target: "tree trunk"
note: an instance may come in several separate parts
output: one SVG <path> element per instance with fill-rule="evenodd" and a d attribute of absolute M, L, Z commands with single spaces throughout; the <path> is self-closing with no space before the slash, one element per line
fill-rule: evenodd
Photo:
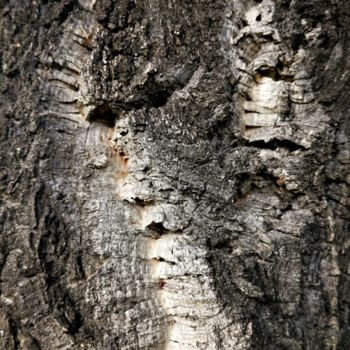
<path fill-rule="evenodd" d="M 350 350 L 350 299 L 349 172 L 350 2 L 343 0 L 78 0 L 2 0 L 1 46 L 1 144 L 0 349 L 23 349 L 145 349 L 190 350 L 195 349 Z"/>

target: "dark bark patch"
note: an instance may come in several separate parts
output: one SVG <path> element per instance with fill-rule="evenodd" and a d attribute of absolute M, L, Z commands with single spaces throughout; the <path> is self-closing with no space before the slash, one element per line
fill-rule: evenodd
<path fill-rule="evenodd" d="M 116 115 L 112 110 L 108 104 L 103 104 L 101 105 L 96 107 L 89 115 L 87 119 L 89 122 L 94 123 L 101 124 L 110 128 L 114 128 L 115 125 Z"/>
<path fill-rule="evenodd" d="M 255 147 L 264 149 L 268 149 L 275 150 L 279 148 L 283 148 L 288 150 L 292 152 L 299 150 L 304 151 L 307 149 L 305 147 L 292 141 L 288 140 L 282 140 L 274 139 L 272 140 L 267 142 L 263 141 L 253 141 L 249 143 L 249 145 Z"/>
<path fill-rule="evenodd" d="M 9 325 L 9 329 L 13 339 L 14 347 L 15 350 L 20 349 L 20 342 L 18 338 L 18 332 L 19 326 L 15 320 L 13 318 L 9 317 L 8 323 Z"/>
<path fill-rule="evenodd" d="M 165 233 L 169 231 L 164 227 L 162 223 L 157 223 L 153 222 L 147 226 L 147 228 L 160 234 L 164 234 Z"/>

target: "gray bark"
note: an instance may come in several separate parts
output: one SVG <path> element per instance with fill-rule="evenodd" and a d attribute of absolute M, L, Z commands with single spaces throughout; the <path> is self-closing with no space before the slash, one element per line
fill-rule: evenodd
<path fill-rule="evenodd" d="M 350 350 L 350 304 L 349 173 L 350 3 L 346 0 L 193 0 L 80 0 L 50 1 L 9 0 L 2 2 L 1 45 L 1 151 L 0 332 L 0 349 L 24 349 L 233 349 Z"/>

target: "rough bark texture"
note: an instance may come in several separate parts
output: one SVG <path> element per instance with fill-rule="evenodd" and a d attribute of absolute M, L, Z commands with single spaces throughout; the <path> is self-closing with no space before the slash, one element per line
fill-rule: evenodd
<path fill-rule="evenodd" d="M 350 296 L 349 175 L 350 2 L 346 0 L 82 0 L 8 0 L 1 3 L 1 134 L 0 349 L 31 349 L 229 349 L 350 350 Z"/>

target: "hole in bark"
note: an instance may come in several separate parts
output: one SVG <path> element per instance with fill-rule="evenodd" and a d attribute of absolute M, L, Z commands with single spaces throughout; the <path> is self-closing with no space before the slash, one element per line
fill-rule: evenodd
<path fill-rule="evenodd" d="M 295 142 L 288 140 L 272 140 L 268 142 L 260 141 L 253 141 L 248 144 L 252 146 L 259 148 L 268 149 L 274 150 L 278 148 L 283 148 L 287 149 L 292 152 L 299 150 L 305 151 L 307 149 L 301 145 L 295 143 Z"/>
<path fill-rule="evenodd" d="M 257 82 L 258 81 L 263 77 L 267 77 L 275 81 L 277 81 L 281 80 L 280 74 L 278 72 L 275 68 L 271 68 L 271 67 L 267 69 L 258 69 L 257 71 L 258 75 L 256 78 Z"/>
<path fill-rule="evenodd" d="M 144 207 L 154 204 L 155 200 L 151 199 L 146 199 L 146 200 L 136 197 L 134 197 L 133 200 L 135 204 L 140 206 L 143 207 Z"/>
<path fill-rule="evenodd" d="M 122 136 L 124 136 L 128 134 L 128 130 L 123 130 L 118 133 Z"/>
<path fill-rule="evenodd" d="M 109 106 L 108 104 L 103 104 L 101 105 L 96 107 L 91 113 L 88 118 L 88 120 L 92 123 L 96 123 L 101 124 L 110 128 L 113 128 L 115 125 L 116 115 Z"/>
<path fill-rule="evenodd" d="M 242 19 L 241 18 L 242 25 L 241 23 L 241 28 L 240 29 L 244 27 L 248 26 L 248 22 L 246 20 Z"/>
<path fill-rule="evenodd" d="M 160 234 L 164 233 L 168 231 L 163 225 L 162 223 L 157 223 L 154 222 L 150 223 L 147 227 L 147 228 L 156 232 Z"/>
<path fill-rule="evenodd" d="M 336 102 L 333 100 L 323 100 L 325 101 L 320 101 L 320 103 L 326 107 L 330 107 Z"/>
<path fill-rule="evenodd" d="M 152 91 L 152 90 L 148 92 L 147 97 L 150 103 L 153 107 L 160 107 L 164 106 L 167 102 L 171 94 L 171 92 L 164 90 Z"/>
<path fill-rule="evenodd" d="M 164 262 L 165 260 L 161 257 L 157 257 L 153 258 L 153 259 L 159 262 Z"/>
<path fill-rule="evenodd" d="M 20 70 L 18 68 L 14 68 L 16 69 L 13 69 L 7 73 L 7 77 L 9 78 L 13 78 L 20 74 Z"/>
<path fill-rule="evenodd" d="M 296 34 L 292 36 L 291 41 L 291 45 L 293 50 L 297 51 L 300 47 L 305 45 L 305 37 L 304 33 L 299 33 L 301 34 Z"/>
<path fill-rule="evenodd" d="M 267 41 L 274 42 L 275 40 L 273 36 L 274 35 L 268 34 L 266 35 L 262 35 L 261 37 Z"/>
<path fill-rule="evenodd" d="M 320 48 L 326 49 L 330 47 L 331 42 L 329 37 L 325 32 L 321 37 L 321 43 L 319 45 Z"/>
<path fill-rule="evenodd" d="M 291 0 L 286 0 L 281 4 L 282 8 L 289 9 L 290 7 Z"/>
<path fill-rule="evenodd" d="M 262 17 L 260 13 L 256 18 L 256 21 L 260 22 L 262 19 Z"/>
<path fill-rule="evenodd" d="M 219 241 L 215 244 L 214 244 L 213 248 L 216 249 L 223 249 L 230 248 L 229 245 L 229 240 L 227 239 L 223 239 Z"/>

